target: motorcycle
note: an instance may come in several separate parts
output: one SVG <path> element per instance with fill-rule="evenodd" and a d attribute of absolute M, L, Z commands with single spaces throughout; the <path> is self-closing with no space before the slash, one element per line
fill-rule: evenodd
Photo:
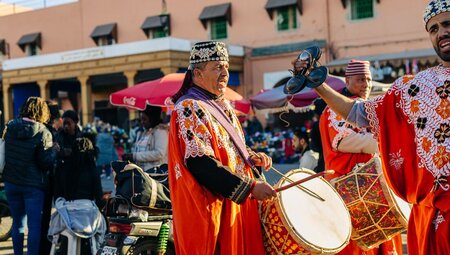
<path fill-rule="evenodd" d="M 3 186 L 2 182 L 0 185 L 0 241 L 4 241 L 8 240 L 11 236 L 12 226 L 12 219 L 10 209 L 8 203 L 6 199 L 6 195 Z"/>
<path fill-rule="evenodd" d="M 103 243 L 97 253 L 97 255 L 133 255 L 142 254 L 171 255 L 175 254 L 172 230 L 172 216 L 170 208 L 151 209 L 139 206 L 132 202 L 136 195 L 134 190 L 131 199 L 127 196 L 121 196 L 120 187 L 117 186 L 122 184 L 116 181 L 116 196 L 109 198 L 103 212 L 108 224 L 108 232 Z M 116 171 L 116 165 L 112 163 L 113 169 L 116 173 L 123 174 L 123 171 Z M 138 186 L 134 182 L 133 187 Z M 124 165 L 122 164 L 120 168 L 122 169 Z M 135 180 L 134 175 L 131 179 Z"/>

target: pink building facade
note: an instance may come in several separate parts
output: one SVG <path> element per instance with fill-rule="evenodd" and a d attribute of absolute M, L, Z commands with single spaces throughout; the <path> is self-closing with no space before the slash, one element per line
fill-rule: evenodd
<path fill-rule="evenodd" d="M 185 71 L 188 65 L 188 58 L 191 45 L 198 41 L 216 39 L 226 42 L 230 46 L 231 64 L 231 88 L 248 98 L 263 89 L 267 89 L 283 83 L 289 76 L 290 62 L 306 47 L 317 45 L 323 49 L 322 64 L 327 65 L 333 74 L 342 74 L 346 63 L 353 58 L 371 60 L 376 80 L 390 82 L 400 75 L 414 72 L 438 63 L 422 21 L 422 12 L 428 0 L 262 0 L 241 1 L 237 0 L 164 0 L 159 1 L 137 0 L 130 1 L 110 0 L 80 0 L 67 4 L 7 15 L 0 16 L 0 53 L 2 62 L 3 117 L 6 121 L 16 115 L 18 107 L 27 96 L 35 95 L 60 101 L 64 108 L 72 108 L 79 111 L 85 123 L 97 115 L 111 123 L 121 125 L 134 116 L 110 106 L 108 102 L 108 94 L 143 81 L 159 78 L 168 73 Z"/>

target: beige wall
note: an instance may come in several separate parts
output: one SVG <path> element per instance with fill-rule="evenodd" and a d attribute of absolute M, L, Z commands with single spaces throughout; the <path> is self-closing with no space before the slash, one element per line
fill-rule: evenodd
<path fill-rule="evenodd" d="M 162 9 L 160 1 L 136 0 L 131 1 L 115 0 L 80 0 L 79 2 L 60 6 L 0 17 L 0 34 L 11 46 L 11 58 L 25 56 L 16 44 L 22 35 L 35 32 L 42 32 L 42 54 L 72 50 L 96 46 L 90 36 L 96 26 L 114 22 L 118 23 L 118 42 L 121 43 L 134 41 L 145 40 L 146 36 L 140 28 L 146 17 L 160 14 Z M 255 0 L 247 1 L 231 0 L 232 6 L 232 26 L 228 28 L 229 38 L 225 41 L 229 43 L 256 47 L 325 38 L 326 34 L 326 15 L 318 15 L 312 10 L 325 8 L 324 1 L 303 1 L 305 8 L 304 15 L 298 17 L 301 29 L 287 32 L 276 32 L 275 20 L 271 20 L 265 9 L 266 0 Z M 172 36 L 180 38 L 195 40 L 208 40 L 208 32 L 204 28 L 198 18 L 204 7 L 228 2 L 221 0 L 196 0 L 192 1 L 178 0 L 167 0 L 167 9 L 171 16 Z M 11 29 L 11 24 L 14 24 L 15 29 Z"/>
<path fill-rule="evenodd" d="M 375 17 L 370 19 L 355 21 L 351 21 L 349 17 L 351 8 L 343 9 L 340 1 L 329 1 L 332 10 L 330 18 L 331 32 L 331 40 L 337 58 L 345 58 L 353 56 L 359 56 L 398 52 L 418 49 L 431 48 L 426 31 L 425 31 L 422 18 L 424 9 L 429 0 L 397 0 L 393 1 L 381 0 L 379 4 L 375 4 Z"/>
<path fill-rule="evenodd" d="M 203 27 L 198 18 L 204 7 L 228 2 L 232 2 L 232 26 L 228 28 L 229 38 L 225 41 L 230 44 L 242 45 L 248 48 L 262 47 L 316 40 L 327 40 L 332 54 L 325 55 L 321 62 L 330 61 L 333 54 L 335 58 L 344 58 L 431 48 L 427 35 L 423 28 L 422 13 L 427 0 L 381 0 L 379 4 L 375 3 L 375 18 L 357 21 L 349 20 L 350 7 L 344 8 L 339 0 L 303 0 L 303 15 L 298 14 L 299 29 L 293 31 L 277 32 L 275 20 L 271 20 L 264 7 L 268 0 L 166 0 L 168 12 L 171 16 L 171 31 L 173 37 L 194 40 L 208 40 L 208 33 Z M 90 35 L 96 26 L 113 22 L 118 23 L 118 43 L 146 40 L 146 37 L 140 28 L 146 17 L 160 14 L 162 10 L 161 1 L 137 0 L 128 1 L 118 0 L 80 0 L 79 2 L 45 9 L 0 17 L 0 34 L 10 45 L 12 59 L 25 56 L 16 43 L 23 34 L 42 31 L 42 54 L 67 51 L 92 47 L 96 47 Z M 264 73 L 287 70 L 291 59 L 296 56 L 298 51 L 264 57 L 252 57 L 249 53 L 245 59 L 245 67 L 242 82 L 246 87 L 244 94 L 254 94 L 262 88 Z"/>

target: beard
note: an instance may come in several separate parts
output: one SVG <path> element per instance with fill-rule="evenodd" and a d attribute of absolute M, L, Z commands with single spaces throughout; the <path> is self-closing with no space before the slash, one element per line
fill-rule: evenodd
<path fill-rule="evenodd" d="M 441 51 L 438 45 L 433 45 L 433 47 L 436 53 L 439 57 L 439 58 L 445 62 L 450 62 L 450 52 L 447 52 L 445 53 Z"/>

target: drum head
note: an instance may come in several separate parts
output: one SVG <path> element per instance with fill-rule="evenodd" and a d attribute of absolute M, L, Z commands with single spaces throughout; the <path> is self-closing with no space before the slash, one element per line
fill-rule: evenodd
<path fill-rule="evenodd" d="M 287 223 L 297 234 L 301 240 L 300 241 L 308 246 L 313 248 L 316 252 L 325 251 L 338 252 L 346 246 L 350 237 L 351 231 L 351 222 L 349 213 L 342 199 L 330 184 L 320 177 L 301 184 L 304 187 L 313 192 L 326 201 L 321 201 L 314 195 L 295 187 L 290 188 L 280 192 L 280 205 L 288 222 Z M 315 173 L 309 170 L 293 170 L 287 173 L 287 177 L 293 181 L 296 181 L 307 177 Z M 277 186 L 285 186 L 291 182 L 281 179 Z"/>
<path fill-rule="evenodd" d="M 392 198 L 394 199 L 397 205 L 399 210 L 402 215 L 406 220 L 407 223 L 409 221 L 409 217 L 411 212 L 411 208 L 410 204 L 405 201 L 399 197 L 393 192 L 391 191 Z"/>

